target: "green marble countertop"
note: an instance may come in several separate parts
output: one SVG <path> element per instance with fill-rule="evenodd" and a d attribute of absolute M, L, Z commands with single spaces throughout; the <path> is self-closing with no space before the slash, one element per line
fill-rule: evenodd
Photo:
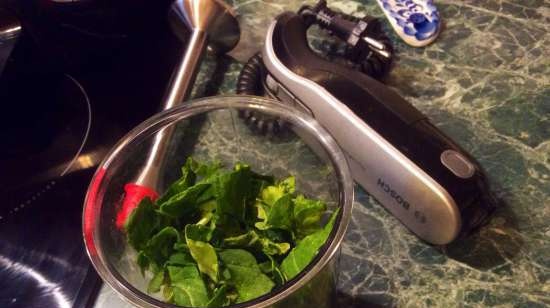
<path fill-rule="evenodd" d="M 393 33 L 374 0 L 363 1 L 329 1 L 329 6 L 359 16 L 366 14 L 381 17 L 397 51 L 396 65 L 386 82 L 430 118 L 433 122 L 477 158 L 488 174 L 493 190 L 503 205 L 496 213 L 490 223 L 468 239 L 445 247 L 434 247 L 421 242 L 360 188 L 356 188 L 356 202 L 352 222 L 344 243 L 338 287 L 341 307 L 369 307 L 388 306 L 411 307 L 550 307 L 550 2 L 546 0 L 521 0 L 435 1 L 445 25 L 438 39 L 427 48 L 412 48 L 401 42 Z M 233 54 L 242 59 L 260 49 L 267 26 L 277 13 L 298 8 L 305 2 L 284 0 L 233 0 L 233 5 L 240 16 L 243 42 Z M 213 95 L 219 93 L 234 93 L 236 79 L 242 65 L 227 56 L 219 59 L 208 58 L 201 71 L 195 92 L 199 95 Z M 98 307 L 123 305 L 108 287 L 104 287 L 96 303 Z M 213 74 L 224 78 L 212 78 Z"/>

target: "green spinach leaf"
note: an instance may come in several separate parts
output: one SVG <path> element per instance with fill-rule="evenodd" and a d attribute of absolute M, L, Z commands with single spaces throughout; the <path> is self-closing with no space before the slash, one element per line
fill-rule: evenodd
<path fill-rule="evenodd" d="M 170 303 L 174 303 L 174 294 L 172 286 L 166 285 L 162 288 L 162 293 L 164 298 L 166 302 Z"/>
<path fill-rule="evenodd" d="M 199 209 L 201 214 L 201 218 L 197 223 L 197 225 L 205 225 L 212 221 L 214 217 L 215 211 L 217 207 L 217 203 L 216 200 L 209 200 L 199 205 Z"/>
<path fill-rule="evenodd" d="M 250 195 L 249 196 L 252 200 L 256 198 L 264 189 L 275 184 L 275 180 L 273 176 L 264 175 L 256 173 L 252 171 L 250 171 L 251 177 L 251 188 L 249 191 Z"/>
<path fill-rule="evenodd" d="M 140 250 L 144 248 L 154 231 L 159 227 L 159 217 L 155 210 L 153 203 L 149 197 L 146 197 L 141 200 L 137 207 L 133 210 L 128 219 L 125 226 L 129 243 L 133 247 L 137 250 Z"/>
<path fill-rule="evenodd" d="M 191 255 L 197 263 L 200 271 L 201 272 L 209 276 L 212 281 L 217 282 L 218 280 L 218 272 L 219 268 L 217 255 L 213 246 L 208 243 L 209 237 L 211 234 L 209 230 L 203 226 L 195 225 L 187 225 L 185 229 L 186 242 L 189 248 Z"/>
<path fill-rule="evenodd" d="M 265 188 L 264 188 L 261 193 L 261 199 L 265 205 L 266 204 L 269 207 L 273 206 L 277 200 L 281 198 L 285 193 L 284 188 L 283 188 L 279 186 L 269 186 Z"/>
<path fill-rule="evenodd" d="M 274 242 L 267 238 L 260 238 L 260 242 L 262 249 L 262 250 L 265 254 L 269 256 L 272 255 L 282 255 L 286 254 L 289 250 L 290 248 L 290 244 L 288 243 L 280 243 Z"/>
<path fill-rule="evenodd" d="M 312 233 L 317 231 L 321 229 L 320 222 L 322 215 L 326 211 L 326 207 L 325 203 L 319 200 L 306 199 L 303 195 L 298 195 L 293 201 L 294 206 L 293 209 L 293 219 L 296 232 L 299 236 L 301 238 Z"/>
<path fill-rule="evenodd" d="M 201 178 L 200 183 L 211 184 L 197 199 L 197 203 L 200 204 L 213 200 L 216 196 L 216 190 L 213 184 L 214 184 L 221 175 L 228 173 L 228 172 L 221 169 L 221 163 L 216 162 L 211 164 L 207 164 L 197 163 L 198 164 L 194 169 Z"/>
<path fill-rule="evenodd" d="M 209 300 L 208 297 L 208 293 L 204 282 L 202 279 L 200 274 L 195 265 L 182 266 L 184 267 L 174 266 L 167 266 L 167 269 L 170 281 L 171 290 L 173 294 L 173 300 L 177 305 L 189 307 L 206 307 Z"/>
<path fill-rule="evenodd" d="M 178 231 L 173 227 L 165 227 L 151 238 L 148 242 L 146 246 L 143 250 L 145 256 L 157 266 L 157 268 L 161 268 L 168 259 L 174 252 L 174 244 L 180 241 L 180 235 Z"/>
<path fill-rule="evenodd" d="M 227 297 L 227 286 L 225 285 L 220 286 L 222 287 L 217 288 L 214 292 L 212 297 L 206 306 L 208 307 L 215 308 L 227 306 L 230 304 L 230 300 Z"/>
<path fill-rule="evenodd" d="M 188 249 L 187 243 L 182 241 L 183 242 L 179 242 L 175 243 L 173 247 L 175 251 L 181 252 L 184 253 L 189 253 L 189 247 Z"/>
<path fill-rule="evenodd" d="M 216 161 L 209 163 L 205 163 L 192 159 L 194 158 L 188 158 L 192 161 L 191 162 L 190 164 L 192 169 L 197 175 L 201 177 L 201 181 L 204 181 L 211 177 L 216 175 L 220 170 L 222 166 L 221 162 L 217 161 Z"/>
<path fill-rule="evenodd" d="M 125 226 L 130 245 L 138 251 L 137 263 L 143 271 L 148 268 L 154 275 L 148 286 L 148 293 L 162 292 L 168 302 L 184 306 L 201 307 L 219 307 L 251 300 L 270 292 L 277 285 L 282 285 L 305 268 L 317 254 L 331 232 L 337 212 L 333 214 L 325 227 L 319 223 L 327 207 L 323 202 L 306 198 L 302 195 L 296 195 L 295 178 L 291 176 L 281 181 L 275 181 L 273 177 L 252 172 L 247 164 L 238 164 L 230 171 L 221 169 L 221 163 L 208 164 L 197 161 L 190 157 L 182 168 L 182 176 L 154 203 L 146 197 L 131 214 Z M 268 261 L 258 265 L 255 256 Z"/>
<path fill-rule="evenodd" d="M 184 266 L 192 264 L 195 264 L 195 261 L 189 253 L 186 253 L 178 252 L 171 255 L 166 263 L 166 265 Z"/>
<path fill-rule="evenodd" d="M 332 214 L 330 219 L 323 229 L 307 236 L 299 242 L 297 244 L 290 252 L 286 258 L 281 262 L 281 269 L 287 281 L 293 278 L 299 273 L 310 263 L 317 254 L 319 250 L 325 243 L 333 228 L 334 223 L 339 211 L 339 209 Z"/>
<path fill-rule="evenodd" d="M 285 283 L 285 279 L 283 274 L 280 269 L 279 266 L 273 257 L 268 255 L 269 260 L 259 265 L 262 272 L 269 276 L 276 284 L 277 285 L 282 285 Z"/>
<path fill-rule="evenodd" d="M 228 237 L 223 240 L 223 245 L 227 247 L 253 247 L 259 240 L 259 238 L 258 234 L 253 230 L 248 231 L 250 232 L 236 236 L 232 237 Z"/>
<path fill-rule="evenodd" d="M 193 162 L 194 162 L 192 158 L 188 158 L 185 164 L 182 168 L 182 177 L 172 184 L 162 196 L 157 199 L 156 203 L 160 205 L 166 202 L 172 197 L 177 194 L 184 191 L 195 184 L 196 176 L 195 172 L 192 169 Z"/>
<path fill-rule="evenodd" d="M 159 270 L 154 276 L 149 283 L 148 286 L 147 292 L 150 293 L 155 293 L 160 291 L 162 285 L 164 284 L 165 280 L 165 270 L 163 269 L 164 270 Z"/>
<path fill-rule="evenodd" d="M 200 225 L 196 225 L 188 224 L 185 228 L 185 233 L 186 239 L 191 239 L 197 241 L 209 242 L 212 236 L 212 229 L 206 226 Z"/>
<path fill-rule="evenodd" d="M 287 178 L 281 181 L 280 180 L 279 186 L 283 188 L 285 193 L 287 193 L 291 194 L 295 193 L 295 177 L 293 176 L 291 176 Z"/>
<path fill-rule="evenodd" d="M 273 241 L 266 237 L 259 236 L 257 232 L 253 230 L 251 230 L 246 233 L 241 235 L 224 239 L 223 244 L 225 247 L 236 248 L 253 248 L 266 254 L 267 255 L 282 255 L 286 253 L 290 248 L 290 244 L 286 243 L 278 243 Z"/>
<path fill-rule="evenodd" d="M 178 218 L 196 211 L 198 205 L 196 204 L 197 198 L 211 185 L 204 183 L 199 183 L 183 191 L 176 194 L 160 205 L 160 212 L 170 217 Z"/>
<path fill-rule="evenodd" d="M 277 228 L 292 231 L 292 218 L 293 212 L 292 195 L 295 191 L 295 177 L 289 177 L 275 185 L 264 188 L 261 192 L 261 200 L 257 200 L 255 204 L 257 212 L 257 217 L 260 221 L 255 224 L 256 228 L 262 230 L 266 230 L 272 228 Z"/>
<path fill-rule="evenodd" d="M 279 182 L 275 185 L 269 186 L 261 191 L 261 198 L 264 203 L 272 207 L 278 199 L 282 197 L 286 194 L 293 194 L 295 191 L 295 177 L 291 176 Z"/>
<path fill-rule="evenodd" d="M 265 219 L 255 224 L 256 228 L 263 230 L 274 228 L 282 229 L 287 230 L 292 230 L 292 196 L 289 194 L 284 194 L 269 208 L 267 208 L 268 210 L 266 214 L 265 211 L 265 207 L 258 211 L 260 217 Z M 260 211 L 263 211 L 264 213 L 260 214 Z"/>
<path fill-rule="evenodd" d="M 244 302 L 261 296 L 271 291 L 275 284 L 271 279 L 261 272 L 256 260 L 253 255 L 245 250 L 239 249 L 228 249 L 220 252 L 220 258 L 231 274 L 230 283 L 233 284 L 236 289 L 239 296 L 237 302 Z"/>
<path fill-rule="evenodd" d="M 217 203 L 217 213 L 220 215 L 225 214 L 233 217 L 241 221 L 245 221 L 245 217 L 248 193 L 251 183 L 250 167 L 243 165 L 237 165 L 234 171 L 229 173 L 223 174 L 217 177 L 214 186 Z"/>
<path fill-rule="evenodd" d="M 145 254 L 143 250 L 140 250 L 137 256 L 137 263 L 140 268 L 142 275 L 144 275 L 145 270 L 149 267 L 150 263 L 150 261 L 148 257 Z M 154 270 L 153 272 L 155 272 Z"/>

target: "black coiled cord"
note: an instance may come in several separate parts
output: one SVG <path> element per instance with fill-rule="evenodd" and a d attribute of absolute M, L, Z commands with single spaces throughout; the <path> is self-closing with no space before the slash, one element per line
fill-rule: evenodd
<path fill-rule="evenodd" d="M 237 94 L 263 96 L 265 92 L 263 85 L 263 81 L 267 75 L 263 63 L 261 53 L 257 52 L 254 56 L 250 58 L 244 66 L 239 75 L 237 83 Z M 277 118 L 248 110 L 239 110 L 239 116 L 245 120 L 249 126 L 261 133 L 264 134 L 268 132 L 272 132 L 276 134 L 283 131 L 284 122 Z"/>
<path fill-rule="evenodd" d="M 251 58 L 247 61 L 240 73 L 237 82 L 237 94 L 256 95 L 264 95 L 264 89 L 262 81 L 266 75 L 265 68 L 262 59 L 262 54 L 258 52 Z"/>
<path fill-rule="evenodd" d="M 264 95 L 263 80 L 266 74 L 261 55 L 258 51 L 254 56 L 250 58 L 244 66 L 240 73 L 238 77 L 237 86 L 236 90 L 237 94 L 253 95 Z"/>

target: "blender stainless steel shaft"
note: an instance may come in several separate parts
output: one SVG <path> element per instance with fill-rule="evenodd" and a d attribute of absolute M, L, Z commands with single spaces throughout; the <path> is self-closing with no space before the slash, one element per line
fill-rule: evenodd
<path fill-rule="evenodd" d="M 180 104 L 189 98 L 199 65 L 206 48 L 209 47 L 212 51 L 220 53 L 226 52 L 234 48 L 238 43 L 240 35 L 240 28 L 234 13 L 228 5 L 221 0 L 175 0 L 170 9 L 170 22 L 173 30 L 178 37 L 184 41 L 188 40 L 188 45 L 173 73 L 163 105 L 163 110 L 171 108 Z M 171 127 L 160 130 L 156 135 L 147 156 L 143 167 L 133 183 L 128 183 L 124 186 L 125 194 L 122 206 L 117 215 L 116 223 L 117 227 L 122 228 L 130 214 L 145 196 L 154 199 L 158 196 L 159 184 L 159 173 L 163 164 L 174 129 Z"/>
<path fill-rule="evenodd" d="M 177 0 L 172 4 L 169 14 L 171 26 L 176 35 L 183 40 L 188 40 L 188 44 L 172 76 L 163 105 L 163 110 L 171 108 L 180 104 L 189 98 L 197 73 L 199 65 L 207 47 L 217 53 L 223 53 L 232 49 L 239 42 L 240 30 L 238 22 L 230 6 L 220 0 Z M 145 165 L 136 179 L 133 187 L 140 187 L 144 190 L 156 192 L 159 184 L 159 170 L 162 165 L 173 132 L 173 128 L 167 128 L 158 132 L 148 154 Z M 128 189 L 126 198 L 136 198 L 129 195 Z M 138 194 L 143 195 L 143 191 L 138 190 Z"/>

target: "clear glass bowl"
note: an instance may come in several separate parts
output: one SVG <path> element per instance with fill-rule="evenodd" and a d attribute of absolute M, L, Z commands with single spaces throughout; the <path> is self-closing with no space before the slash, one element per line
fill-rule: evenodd
<path fill-rule="evenodd" d="M 93 178 L 86 196 L 83 219 L 84 240 L 90 258 L 99 275 L 126 300 L 139 307 L 176 307 L 163 302 L 162 298 L 147 294 L 147 282 L 151 277 L 142 275 L 136 263 L 136 253 L 127 243 L 125 233 L 116 227 L 116 216 L 124 196 L 124 184 L 135 181 L 149 163 L 147 158 L 160 132 L 170 131 L 163 156 L 154 163 L 153 170 L 158 175 L 157 188 L 159 193 L 163 192 L 169 184 L 178 177 L 181 167 L 189 156 L 205 161 L 219 160 L 229 167 L 238 162 L 246 162 L 255 171 L 274 175 L 279 178 L 295 175 L 297 190 L 308 196 L 325 200 L 330 210 L 342 209 L 329 239 L 317 256 L 303 272 L 280 288 L 255 300 L 231 307 L 330 307 L 335 287 L 334 263 L 333 256 L 337 253 L 350 219 L 353 200 L 353 183 L 345 156 L 332 137 L 310 116 L 273 100 L 249 96 L 218 96 L 194 101 L 158 114 L 147 120 L 127 134 L 111 151 L 100 165 Z M 251 123 L 238 115 L 250 112 L 272 118 L 278 118 L 284 125 L 283 131 L 259 133 Z"/>

